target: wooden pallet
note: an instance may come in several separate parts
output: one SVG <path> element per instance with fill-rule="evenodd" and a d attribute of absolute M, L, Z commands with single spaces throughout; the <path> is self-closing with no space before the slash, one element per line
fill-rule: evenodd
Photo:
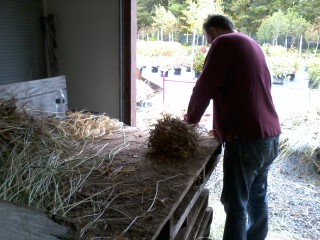
<path fill-rule="evenodd" d="M 180 191 L 170 191 L 170 188 L 159 188 L 155 198 L 151 190 L 148 198 L 144 196 L 144 200 L 147 206 L 154 206 L 153 210 L 149 212 L 149 218 L 145 217 L 139 219 L 139 224 L 140 228 L 135 228 L 131 227 L 130 231 L 136 234 L 130 235 L 127 239 L 169 240 L 178 239 L 188 239 L 192 240 L 207 236 L 212 217 L 212 211 L 208 206 L 208 201 L 209 191 L 204 188 L 218 162 L 221 150 L 221 144 L 213 138 L 203 139 L 200 144 L 203 151 L 192 159 L 187 160 L 179 164 L 179 168 L 172 168 L 168 171 L 169 166 L 166 162 L 156 161 L 150 158 L 144 153 L 147 151 L 146 144 L 146 135 L 134 128 L 128 128 L 125 133 L 127 141 L 132 143 L 123 152 L 118 154 L 119 159 L 131 164 L 127 164 L 126 168 L 130 170 L 126 172 L 126 178 L 133 180 L 130 184 L 138 187 L 148 179 L 147 183 L 151 186 L 157 186 L 161 179 L 169 179 L 164 185 L 174 187 L 179 186 Z M 29 226 L 28 221 L 23 221 L 17 224 L 28 231 L 20 232 L 21 239 L 32 230 L 34 235 L 36 235 L 43 222 L 34 222 L 36 227 Z M 109 234 L 111 239 L 115 238 L 118 234 L 117 229 L 129 226 L 120 221 L 110 226 L 113 230 L 106 230 L 105 234 Z M 122 135 L 116 135 L 111 139 L 105 139 L 109 144 L 104 150 L 108 152 L 107 147 L 113 148 L 121 143 Z M 6 228 L 12 223 L 7 221 L 2 223 L 2 228 L 6 230 L 5 235 L 9 236 L 16 228 Z M 145 213 L 145 210 L 139 211 L 136 207 L 132 214 L 132 218 Z M 163 198 L 167 196 L 171 200 L 166 204 L 161 204 L 159 200 L 161 200 L 160 195 Z M 127 212 L 125 199 L 118 197 L 123 207 L 123 212 Z M 140 174 L 149 173 L 148 178 L 139 178 Z M 6 212 L 0 212 L 0 216 L 6 216 L 9 212 L 11 215 L 11 210 Z M 41 239 L 52 239 L 49 231 L 47 235 Z M 78 239 L 73 237 L 64 236 L 64 239 Z M 29 209 L 28 212 L 31 218 L 34 213 Z M 79 229 L 77 229 L 71 233 L 77 234 Z M 130 226 L 134 226 L 135 222 L 133 220 Z M 153 173 L 157 173 L 157 177 L 153 177 Z M 113 159 L 115 165 L 118 159 Z M 44 214 L 35 210 L 37 214 Z M 16 211 L 16 215 L 23 212 Z M 137 153 L 137 149 L 141 149 L 141 151 Z M 139 202 L 141 197 L 137 195 Z M 130 202 L 134 199 L 130 197 Z M 103 233 L 99 233 L 104 238 Z M 54 236 L 60 236 L 55 233 Z M 176 177 L 171 179 L 170 176 Z M 26 239 L 34 239 L 32 238 L 23 238 Z M 157 205 L 157 200 L 160 205 Z"/>
<path fill-rule="evenodd" d="M 171 240 L 175 239 L 180 240 L 192 239 L 193 240 L 200 237 L 205 237 L 208 227 L 211 223 L 212 217 L 212 209 L 208 207 L 208 202 L 209 190 L 204 187 L 210 177 L 219 160 L 220 147 L 218 147 L 215 153 L 203 167 L 190 185 L 188 190 L 183 197 L 180 202 L 177 202 L 170 215 L 168 216 L 166 221 L 152 239 L 159 240 L 167 239 Z"/>

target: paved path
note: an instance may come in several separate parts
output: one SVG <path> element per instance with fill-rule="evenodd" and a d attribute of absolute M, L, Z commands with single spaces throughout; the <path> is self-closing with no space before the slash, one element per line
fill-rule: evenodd
<path fill-rule="evenodd" d="M 288 117 L 294 113 L 302 112 L 306 110 L 311 107 L 320 106 L 320 90 L 312 90 L 308 88 L 309 77 L 306 71 L 301 70 L 296 73 L 295 78 L 291 81 L 285 81 L 283 85 L 273 84 L 272 89 L 272 93 L 275 105 L 281 121 Z"/>
<path fill-rule="evenodd" d="M 310 90 L 308 87 L 309 78 L 307 72 L 301 70 L 296 73 L 295 78 L 291 81 L 285 81 L 283 85 L 272 84 L 272 93 L 275 105 L 281 121 L 288 117 L 294 113 L 298 113 L 304 111 L 308 108 L 318 105 L 320 107 L 320 90 Z M 165 78 L 164 82 L 160 72 L 152 74 L 151 69 L 144 69 L 142 73 L 143 77 L 165 89 L 165 91 L 161 91 L 160 93 L 149 100 L 150 104 L 153 108 L 160 108 L 167 109 L 171 113 L 176 114 L 186 110 L 194 84 L 196 80 L 193 76 L 194 73 L 188 73 L 183 71 L 181 76 L 177 76 L 173 74 L 173 70 L 169 71 L 169 75 Z M 208 129 L 212 129 L 212 104 L 211 102 L 201 121 L 201 124 Z"/>

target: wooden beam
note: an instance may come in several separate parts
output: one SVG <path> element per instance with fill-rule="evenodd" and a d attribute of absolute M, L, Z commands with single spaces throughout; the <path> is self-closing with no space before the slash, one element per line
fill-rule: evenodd
<path fill-rule="evenodd" d="M 136 67 L 136 45 L 137 23 L 137 16 L 136 18 L 137 10 L 137 0 L 125 1 L 127 0 L 121 0 L 120 9 L 121 7 L 121 22 L 120 20 L 121 28 L 121 50 L 121 60 L 120 64 L 121 68 L 121 74 L 122 88 L 120 108 L 121 119 L 120 120 L 126 124 L 132 126 L 136 126 L 136 73 L 135 75 Z"/>

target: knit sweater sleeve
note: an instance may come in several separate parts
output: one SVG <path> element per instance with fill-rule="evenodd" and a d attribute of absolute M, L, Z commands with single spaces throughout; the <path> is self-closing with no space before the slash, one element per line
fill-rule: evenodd
<path fill-rule="evenodd" d="M 188 105 L 187 116 L 187 120 L 189 123 L 196 124 L 200 121 L 202 116 L 209 104 L 211 99 L 213 99 L 217 96 L 217 92 L 221 90 L 221 86 L 223 85 L 223 80 L 225 75 L 229 68 L 231 59 L 230 58 L 231 49 L 228 46 L 228 44 L 221 41 L 222 39 L 217 38 L 211 46 L 204 64 L 202 73 L 199 78 L 194 88 Z"/>

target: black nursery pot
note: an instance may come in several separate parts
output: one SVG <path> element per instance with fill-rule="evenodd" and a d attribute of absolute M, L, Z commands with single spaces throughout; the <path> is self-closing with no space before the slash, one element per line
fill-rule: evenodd
<path fill-rule="evenodd" d="M 201 73 L 202 72 L 195 72 L 195 77 L 198 78 L 200 77 Z"/>
<path fill-rule="evenodd" d="M 174 71 L 174 75 L 181 75 L 181 68 L 175 68 Z"/>
<path fill-rule="evenodd" d="M 161 77 L 168 77 L 168 71 L 161 71 Z"/>
<path fill-rule="evenodd" d="M 153 73 L 157 73 L 159 69 L 159 67 L 157 66 L 152 66 L 152 71 Z"/>

